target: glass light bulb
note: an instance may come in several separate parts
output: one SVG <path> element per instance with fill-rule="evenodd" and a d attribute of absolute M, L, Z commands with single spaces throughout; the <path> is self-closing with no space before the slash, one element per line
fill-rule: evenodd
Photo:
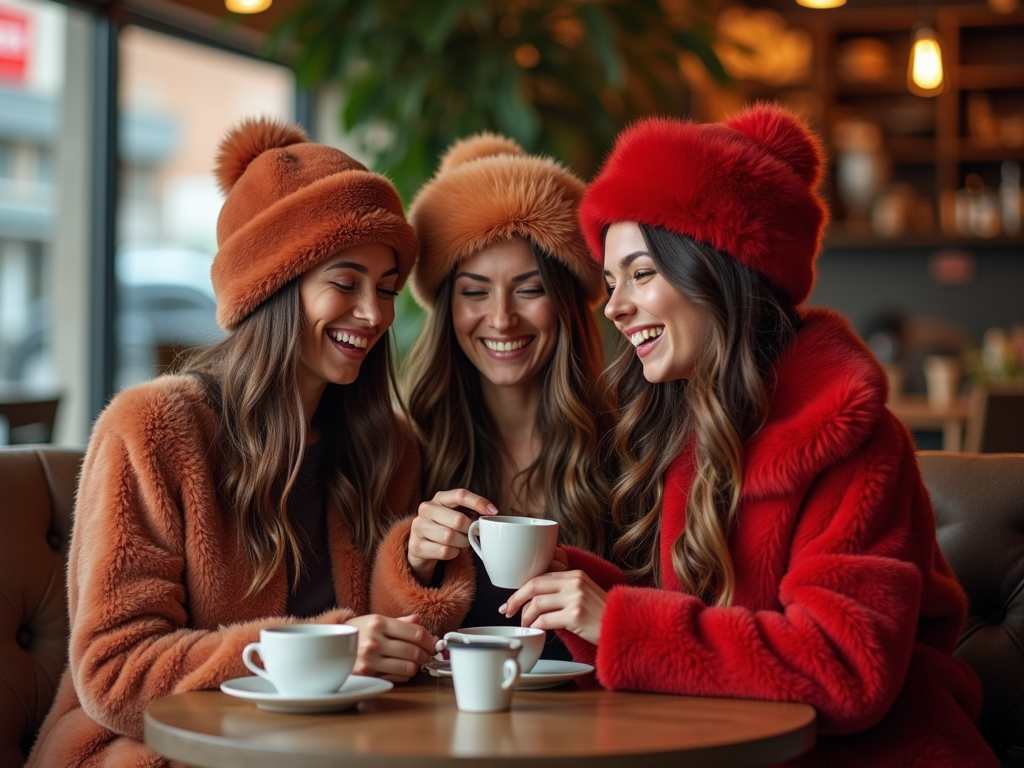
<path fill-rule="evenodd" d="M 240 14 L 252 14 L 264 11 L 271 6 L 272 0 L 225 0 L 225 6 L 229 11 Z"/>
<path fill-rule="evenodd" d="M 943 89 L 944 79 L 941 46 L 933 30 L 924 27 L 916 33 L 911 53 L 908 75 L 908 86 L 916 93 L 920 95 L 937 95 Z"/>
<path fill-rule="evenodd" d="M 846 0 L 796 0 L 797 4 L 805 7 L 819 9 L 825 9 L 839 7 L 846 4 Z"/>

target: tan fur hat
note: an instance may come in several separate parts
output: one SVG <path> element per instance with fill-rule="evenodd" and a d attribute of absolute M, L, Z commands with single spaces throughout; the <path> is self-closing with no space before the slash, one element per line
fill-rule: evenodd
<path fill-rule="evenodd" d="M 493 134 L 485 133 L 456 142 L 446 153 L 435 176 L 422 187 L 411 205 L 409 217 L 420 241 L 420 256 L 410 281 L 415 299 L 427 309 L 433 308 L 439 286 L 456 265 L 490 244 L 522 236 L 566 266 L 581 284 L 589 302 L 595 303 L 606 293 L 600 269 L 590 256 L 576 215 L 586 187 L 581 180 L 552 159 L 527 155 L 513 140 Z"/>
<path fill-rule="evenodd" d="M 367 243 L 381 243 L 393 248 L 397 256 L 400 289 L 412 268 L 417 248 L 415 233 L 405 219 L 400 197 L 390 182 L 337 149 L 309 142 L 305 133 L 297 126 L 264 118 L 246 121 L 228 133 L 220 145 L 216 174 L 220 186 L 227 196 L 217 223 L 218 251 L 210 271 L 217 302 L 217 322 L 228 331 L 232 330 L 259 305 L 287 283 L 341 249 Z"/>

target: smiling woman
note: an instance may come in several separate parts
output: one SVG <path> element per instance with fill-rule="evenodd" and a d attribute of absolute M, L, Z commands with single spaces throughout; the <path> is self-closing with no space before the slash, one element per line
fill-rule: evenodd
<path fill-rule="evenodd" d="M 816 708 L 820 738 L 794 766 L 998 766 L 976 727 L 981 691 L 970 667 L 953 656 L 967 602 L 936 542 L 935 520 L 908 433 L 886 407 L 886 376 L 841 315 L 800 306 L 810 293 L 828 211 L 819 189 L 825 162 L 820 140 L 797 116 L 763 103 L 715 124 L 653 118 L 626 129 L 581 204 L 581 222 L 596 259 L 601 260 L 611 296 L 604 312 L 620 332 L 620 351 L 608 371 L 619 419 L 612 432 L 620 474 L 609 497 L 615 537 L 610 563 L 571 550 L 566 572 L 535 577 L 510 598 L 507 610 L 526 626 L 558 631 L 577 661 L 595 663 L 602 685 L 623 690 L 803 702 Z"/>
<path fill-rule="evenodd" d="M 113 400 L 95 424 L 79 485 L 68 570 L 71 629 L 68 671 L 30 758 L 29 766 L 79 765 L 83 759 L 132 767 L 166 764 L 142 744 L 143 712 L 152 701 L 174 691 L 209 689 L 246 674 L 241 652 L 266 626 L 299 623 L 350 624 L 360 628 L 355 673 L 405 681 L 435 652 L 437 640 L 410 615 L 399 619 L 370 614 L 370 565 L 375 547 L 390 522 L 416 508 L 419 457 L 409 429 L 392 410 L 394 387 L 387 339 L 396 295 L 412 268 L 417 243 L 392 184 L 338 150 L 311 143 L 297 126 L 257 119 L 231 130 L 221 145 L 217 174 L 226 197 L 218 222 L 218 251 L 211 270 L 219 323 L 229 335 L 182 364 L 183 375 L 166 375 L 124 391 Z"/>
<path fill-rule="evenodd" d="M 606 469 L 599 450 L 606 410 L 596 386 L 601 367 L 601 349 L 593 309 L 603 292 L 599 269 L 589 257 L 576 216 L 585 185 L 555 161 L 529 156 L 506 137 L 483 134 L 452 145 L 438 172 L 417 194 L 409 213 L 421 243 L 421 256 L 411 280 L 414 296 L 429 311 L 425 327 L 411 354 L 408 373 L 409 407 L 424 447 L 423 502 L 416 518 L 395 527 L 382 546 L 374 583 L 392 613 L 421 612 L 425 626 L 438 633 L 469 626 L 512 623 L 498 611 L 512 591 L 493 587 L 478 559 L 470 553 L 467 533 L 472 517 L 497 513 L 557 520 L 561 542 L 601 552 L 604 548 L 602 517 L 607 493 Z M 552 636 L 545 658 L 566 654 Z M 560 551 L 550 568 L 557 569 L 565 556 Z"/>

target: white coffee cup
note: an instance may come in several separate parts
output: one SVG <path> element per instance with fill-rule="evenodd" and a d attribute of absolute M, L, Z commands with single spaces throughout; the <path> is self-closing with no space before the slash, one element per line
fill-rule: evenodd
<path fill-rule="evenodd" d="M 260 641 L 248 644 L 242 652 L 243 663 L 255 674 L 269 681 L 280 694 L 290 696 L 332 693 L 338 691 L 348 678 L 356 661 L 358 646 L 358 629 L 354 626 L 338 624 L 301 624 L 270 627 L 260 630 Z M 252 653 L 258 653 L 263 663 L 263 669 L 252 660 Z"/>
<path fill-rule="evenodd" d="M 445 635 L 448 647 L 457 708 L 463 711 L 474 712 L 493 712 L 504 711 L 510 708 L 512 695 L 520 676 L 520 670 L 517 658 L 521 651 L 521 643 L 516 639 L 493 637 L 473 637 L 454 632 Z"/>
<path fill-rule="evenodd" d="M 532 578 L 546 572 L 554 556 L 558 534 L 558 523 L 551 520 L 523 517 L 497 515 L 477 519 L 470 524 L 468 534 L 470 544 L 482 561 L 492 584 L 499 587 L 517 589 L 525 584 Z"/>
<path fill-rule="evenodd" d="M 546 630 L 517 626 L 500 626 L 492 626 L 461 628 L 453 633 L 447 633 L 446 638 L 450 635 L 458 635 L 471 638 L 485 637 L 514 638 L 521 643 L 521 651 L 518 657 L 518 661 L 521 673 L 530 673 L 543 653 L 546 637 Z"/>

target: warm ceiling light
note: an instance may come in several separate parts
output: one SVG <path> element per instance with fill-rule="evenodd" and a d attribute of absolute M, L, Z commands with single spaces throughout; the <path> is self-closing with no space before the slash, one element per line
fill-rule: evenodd
<path fill-rule="evenodd" d="M 240 14 L 254 14 L 264 11 L 271 6 L 272 0 L 225 0 L 225 6 L 229 11 Z"/>
<path fill-rule="evenodd" d="M 796 0 L 797 4 L 805 7 L 819 9 L 826 9 L 839 7 L 846 4 L 846 0 Z"/>
<path fill-rule="evenodd" d="M 936 32 L 930 26 L 920 26 L 915 30 L 913 40 L 908 71 L 908 86 L 913 93 L 922 96 L 935 96 L 943 91 L 944 79 L 941 46 Z"/>

